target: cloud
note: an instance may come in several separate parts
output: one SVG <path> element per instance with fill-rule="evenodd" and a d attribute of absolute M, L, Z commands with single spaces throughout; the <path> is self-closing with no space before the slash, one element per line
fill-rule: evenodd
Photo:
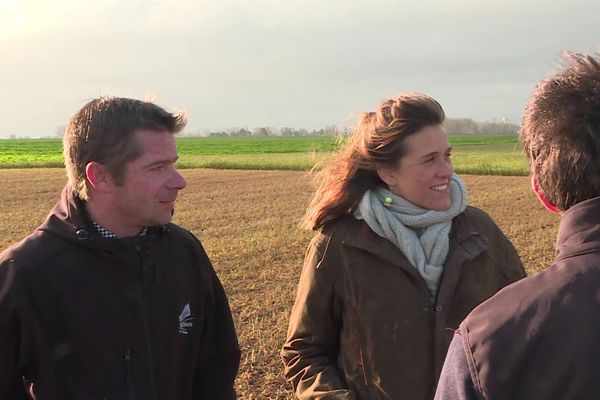
<path fill-rule="evenodd" d="M 0 60 L 0 84 L 9 95 L 0 101 L 0 115 L 13 133 L 33 135 L 52 131 L 89 98 L 106 93 L 142 98 L 147 91 L 155 91 L 159 105 L 189 109 L 191 131 L 203 128 L 221 129 L 230 126 L 290 126 L 314 128 L 342 121 L 358 111 L 373 109 L 381 99 L 405 91 L 424 91 L 440 99 L 449 115 L 485 120 L 507 116 L 515 122 L 536 81 L 555 69 L 561 50 L 592 51 L 597 48 L 600 26 L 595 20 L 600 11 L 600 3 L 590 0 L 574 0 L 569 6 L 537 0 L 528 2 L 434 1 L 415 2 L 374 0 L 368 3 L 352 0 L 257 1 L 235 0 L 211 1 L 172 0 L 76 2 L 72 0 L 4 2 L 0 19 Z M 51 103 L 52 111 L 43 110 Z"/>

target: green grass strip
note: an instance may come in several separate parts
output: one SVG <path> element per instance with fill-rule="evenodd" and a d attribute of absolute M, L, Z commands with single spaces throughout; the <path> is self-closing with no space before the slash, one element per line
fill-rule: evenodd
<path fill-rule="evenodd" d="M 252 169 L 289 170 L 310 170 L 316 164 L 326 162 L 340 147 L 342 141 L 333 137 L 290 137 L 210 138 L 189 138 L 183 137 L 176 140 L 181 159 L 177 163 L 178 168 Z M 453 147 L 453 165 L 457 173 L 504 175 L 528 175 L 527 164 L 516 136 L 451 135 L 450 140 Z M 63 168 L 62 145 L 60 139 L 17 139 L 15 140 L 0 140 L 0 168 Z"/>

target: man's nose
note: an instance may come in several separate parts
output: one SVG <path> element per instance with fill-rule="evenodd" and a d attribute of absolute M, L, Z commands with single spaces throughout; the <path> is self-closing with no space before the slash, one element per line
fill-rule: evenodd
<path fill-rule="evenodd" d="M 171 178 L 169 182 L 169 188 L 173 189 L 180 190 L 184 189 L 187 185 L 187 183 L 184 177 L 175 169 L 174 168 Z"/>

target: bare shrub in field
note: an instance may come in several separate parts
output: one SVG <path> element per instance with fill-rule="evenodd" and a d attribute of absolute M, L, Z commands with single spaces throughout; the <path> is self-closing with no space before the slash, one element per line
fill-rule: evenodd
<path fill-rule="evenodd" d="M 305 250 L 312 233 L 299 230 L 298 223 L 313 190 L 308 174 L 300 172 L 259 171 L 183 170 L 189 185 L 180 195 L 174 220 L 194 233 L 201 239 L 222 281 L 229 298 L 242 348 L 242 363 L 237 382 L 239 399 L 292 399 L 290 388 L 283 381 L 278 353 L 283 341 Z M 547 212 L 538 203 L 530 189 L 527 177 L 478 176 L 462 176 L 470 192 L 470 204 L 484 209 L 489 213 L 512 241 L 519 252 L 529 273 L 540 270 L 551 262 L 559 218 Z M 63 171 L 56 169 L 34 169 L 30 170 L 0 170 L 0 248 L 3 249 L 30 233 L 44 218 L 58 198 L 65 179 Z"/>

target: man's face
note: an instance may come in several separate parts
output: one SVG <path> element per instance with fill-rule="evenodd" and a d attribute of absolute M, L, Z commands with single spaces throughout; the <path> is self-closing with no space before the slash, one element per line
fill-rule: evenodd
<path fill-rule="evenodd" d="M 174 165 L 178 157 L 174 136 L 171 132 L 165 131 L 157 132 L 143 129 L 134 132 L 134 138 L 142 149 L 142 155 L 125 166 L 125 173 L 121 185 L 113 186 L 112 201 L 113 211 L 123 230 L 128 235 L 135 235 L 145 226 L 163 225 L 170 222 L 176 198 L 179 190 L 185 188 L 187 182 L 177 171 Z"/>

